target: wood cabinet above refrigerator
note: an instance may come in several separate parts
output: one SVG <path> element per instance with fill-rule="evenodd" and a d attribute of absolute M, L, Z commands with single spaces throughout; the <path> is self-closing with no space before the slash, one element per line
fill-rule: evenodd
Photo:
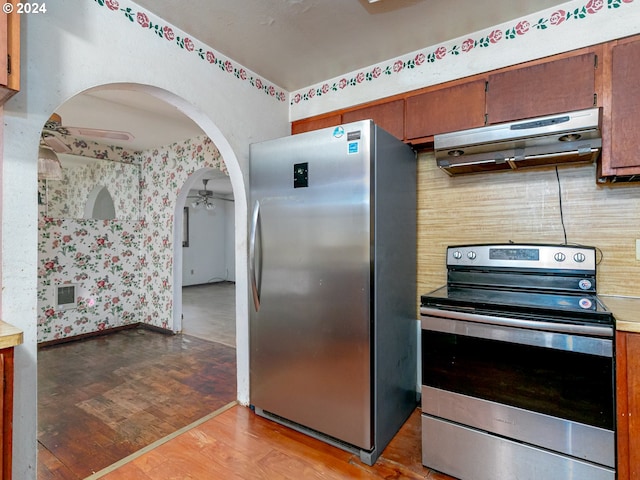
<path fill-rule="evenodd" d="M 483 126 L 485 122 L 485 87 L 486 83 L 484 79 L 479 79 L 444 88 L 438 89 L 407 97 L 406 102 L 406 112 L 405 137 L 410 141 L 443 133 Z"/>

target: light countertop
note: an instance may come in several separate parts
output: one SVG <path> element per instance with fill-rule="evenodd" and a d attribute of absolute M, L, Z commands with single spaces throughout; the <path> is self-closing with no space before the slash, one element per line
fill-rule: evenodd
<path fill-rule="evenodd" d="M 23 342 L 23 332 L 19 329 L 0 320 L 0 349 L 8 348 L 17 346 Z"/>
<path fill-rule="evenodd" d="M 602 295 L 597 296 L 614 315 L 616 322 L 616 330 L 620 331 L 640 333 L 640 298 L 636 297 L 626 297 Z"/>

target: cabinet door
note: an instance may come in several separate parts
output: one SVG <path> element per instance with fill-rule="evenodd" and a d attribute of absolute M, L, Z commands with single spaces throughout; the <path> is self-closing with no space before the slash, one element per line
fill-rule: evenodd
<path fill-rule="evenodd" d="M 475 81 L 411 96 L 406 99 L 406 136 L 408 140 L 432 136 L 436 134 L 444 133 L 483 126 L 485 121 L 485 79 Z"/>
<path fill-rule="evenodd" d="M 5 348 L 0 351 L 0 371 L 2 379 L 0 385 L 2 387 L 0 404 L 2 413 L 0 421 L 0 426 L 2 433 L 0 452 L 1 456 L 1 465 L 0 480 L 10 480 L 12 477 L 12 435 L 13 413 L 13 386 L 14 364 L 14 348 Z"/>
<path fill-rule="evenodd" d="M 402 141 L 404 137 L 404 100 L 400 99 L 393 101 L 374 105 L 346 112 L 342 114 L 343 123 L 348 123 L 363 120 L 372 119 L 374 123 Z"/>
<path fill-rule="evenodd" d="M 595 83 L 595 53 L 588 53 L 495 74 L 489 76 L 487 92 L 487 122 L 492 124 L 590 108 L 594 107 Z"/>
<path fill-rule="evenodd" d="M 15 9 L 10 15 L 0 14 L 0 105 L 2 104 L 19 90 L 20 82 L 20 47 L 19 43 L 20 33 L 20 16 Z M 8 3 L 16 4 L 16 0 L 12 0 Z"/>
<path fill-rule="evenodd" d="M 314 117 L 307 119 L 296 121 L 292 123 L 291 130 L 291 134 L 297 134 L 328 127 L 340 125 L 342 122 L 342 117 L 340 113 L 323 117 Z"/>
<path fill-rule="evenodd" d="M 619 332 L 616 335 L 616 376 L 618 464 L 617 468 L 618 480 L 640 480 L 640 446 L 636 440 L 640 437 L 640 334 Z"/>
<path fill-rule="evenodd" d="M 640 142 L 640 119 L 638 115 L 640 111 L 640 39 L 635 42 L 620 44 L 613 47 L 612 52 L 611 81 L 611 126 L 610 130 L 611 146 L 609 162 L 608 166 L 614 169 L 632 167 L 640 167 L 640 155 L 638 155 L 638 146 Z M 633 173 L 640 173 L 640 168 Z M 623 172 L 627 174 L 632 172 Z"/>

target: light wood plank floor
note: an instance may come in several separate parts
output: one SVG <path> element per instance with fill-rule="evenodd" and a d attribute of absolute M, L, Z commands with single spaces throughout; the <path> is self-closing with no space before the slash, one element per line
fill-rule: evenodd
<path fill-rule="evenodd" d="M 235 405 L 211 419 L 185 432 L 150 451 L 146 452 L 109 472 L 101 472 L 90 479 L 119 480 L 227 479 L 244 480 L 290 480 L 313 479 L 333 480 L 356 479 L 405 479 L 454 480 L 448 476 L 429 470 L 421 465 L 419 411 L 415 411 L 383 453 L 374 466 L 367 466 L 352 454 L 258 416 L 246 407 Z"/>

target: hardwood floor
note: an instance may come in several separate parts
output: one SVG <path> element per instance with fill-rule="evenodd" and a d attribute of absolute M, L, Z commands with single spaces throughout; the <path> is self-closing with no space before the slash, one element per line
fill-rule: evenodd
<path fill-rule="evenodd" d="M 316 479 L 331 480 L 354 479 L 404 479 L 455 480 L 450 477 L 430 470 L 421 465 L 420 415 L 417 409 L 385 450 L 374 466 L 367 466 L 352 454 L 258 416 L 246 407 L 236 405 L 150 451 L 146 452 L 109 472 L 102 472 L 90 478 L 109 480 L 229 479 L 284 480 Z"/>
<path fill-rule="evenodd" d="M 143 329 L 132 329 L 79 341 L 41 349 L 38 354 L 38 480 L 80 479 L 100 470 L 235 400 L 236 396 L 235 348 L 186 335 L 168 335 Z"/>

